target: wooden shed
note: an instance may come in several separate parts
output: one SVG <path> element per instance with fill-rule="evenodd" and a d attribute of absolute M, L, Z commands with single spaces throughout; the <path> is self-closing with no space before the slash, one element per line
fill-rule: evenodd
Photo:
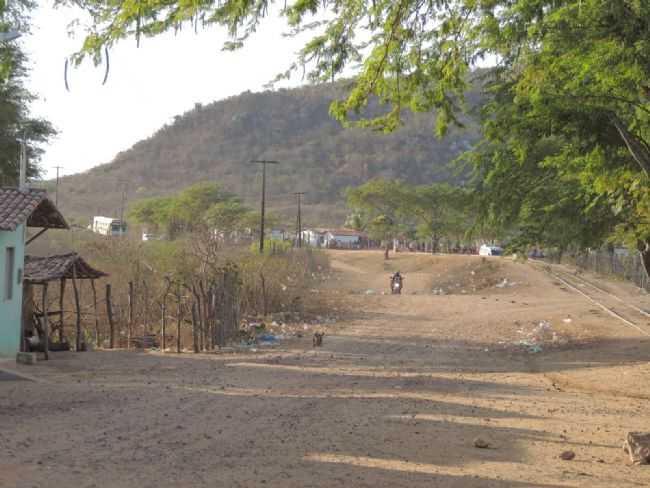
<path fill-rule="evenodd" d="M 94 280 L 109 275 L 90 266 L 83 258 L 76 253 L 65 254 L 42 257 L 26 256 L 24 276 L 25 288 L 25 300 L 23 310 L 23 315 L 26 319 L 23 330 L 28 333 L 36 320 L 45 324 L 45 328 L 42 332 L 46 341 L 45 348 L 47 350 L 50 332 L 58 331 L 59 344 L 64 342 L 64 300 L 67 282 L 71 281 L 75 302 L 76 321 L 75 338 L 76 351 L 82 348 L 81 331 L 81 313 L 79 299 L 79 280 L 90 280 L 93 292 L 95 292 Z M 48 285 L 53 282 L 59 282 L 59 309 L 52 311 L 48 310 L 47 299 Z M 33 286 L 42 286 L 42 310 L 35 311 L 33 299 Z M 53 321 L 50 317 L 58 319 Z M 96 305 L 96 294 L 94 294 L 95 301 Z"/>

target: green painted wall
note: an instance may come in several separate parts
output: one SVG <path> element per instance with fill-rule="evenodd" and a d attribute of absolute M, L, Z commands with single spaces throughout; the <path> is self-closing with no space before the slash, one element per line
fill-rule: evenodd
<path fill-rule="evenodd" d="M 0 231 L 0 357 L 14 357 L 20 348 L 22 297 L 22 277 L 24 265 L 24 226 L 20 225 L 14 232 Z M 11 300 L 7 300 L 7 271 L 6 267 L 7 261 L 7 247 L 14 247 L 13 287 Z"/>

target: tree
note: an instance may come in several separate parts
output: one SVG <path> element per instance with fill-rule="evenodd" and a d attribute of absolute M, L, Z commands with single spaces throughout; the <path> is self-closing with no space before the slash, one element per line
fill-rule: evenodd
<path fill-rule="evenodd" d="M 49 140 L 56 133 L 51 124 L 43 119 L 31 117 L 29 113 L 29 105 L 36 97 L 23 86 L 28 75 L 28 60 L 18 41 L 0 42 L 0 172 L 2 183 L 13 185 L 18 182 L 20 154 L 21 150 L 19 140 L 24 140 L 28 160 L 27 177 L 31 179 L 40 177 L 41 169 L 38 164 L 43 151 L 41 145 Z M 29 33 L 29 11 L 36 5 L 30 1 L 0 2 L 0 32 L 15 30 L 23 34 Z"/>
<path fill-rule="evenodd" d="M 391 180 L 380 178 L 376 178 L 358 187 L 349 189 L 346 194 L 348 206 L 352 208 L 357 217 L 358 222 L 364 222 L 361 227 L 368 231 L 370 238 L 382 241 L 385 247 L 385 259 L 388 259 L 391 241 L 396 237 L 403 228 L 400 218 L 400 213 L 404 206 L 405 194 L 405 187 L 403 183 L 397 180 Z"/>
<path fill-rule="evenodd" d="M 469 228 L 470 219 L 467 210 L 468 191 L 459 187 L 454 187 L 446 183 L 436 183 L 429 185 L 420 185 L 413 187 L 411 191 L 405 192 L 404 206 L 401 212 L 403 214 L 416 216 L 418 220 L 417 237 L 430 239 L 432 252 L 437 252 L 441 238 L 446 236 L 464 234 Z"/>
<path fill-rule="evenodd" d="M 190 232 L 209 223 L 209 217 L 216 218 L 219 208 L 214 207 L 223 204 L 238 204 L 239 200 L 231 194 L 223 191 L 219 185 L 215 183 L 204 182 L 187 187 L 174 196 L 168 197 L 157 197 L 145 199 L 134 202 L 129 211 L 129 218 L 139 223 L 165 228 L 168 236 L 171 240 L 183 232 Z M 207 213 L 212 209 L 211 215 Z"/>
<path fill-rule="evenodd" d="M 236 198 L 232 198 L 228 200 L 216 203 L 209 207 L 204 214 L 204 218 L 208 225 L 225 233 L 228 233 L 239 230 L 243 230 L 248 222 L 246 217 L 253 212 Z"/>
<path fill-rule="evenodd" d="M 291 69 L 307 68 L 310 80 L 330 80 L 354 63 L 360 66 L 350 81 L 347 96 L 332 103 L 331 113 L 343 123 L 390 131 L 399 125 L 403 110 L 437 111 L 437 132 L 443 135 L 450 124 L 462 125 L 461 113 L 470 70 L 477 61 L 491 55 L 496 65 L 485 80 L 492 102 L 485 109 L 484 127 L 488 141 L 503 141 L 516 157 L 502 160 L 514 173 L 538 140 L 553 137 L 559 140 L 562 148 L 537 163 L 558 170 L 548 174 L 554 185 L 573 180 L 582 198 L 588 199 L 585 210 L 606 199 L 616 216 L 615 236 L 638 246 L 648 271 L 650 264 L 650 84 L 650 2 L 633 0 L 439 0 L 424 2 L 416 0 L 329 0 L 292 2 L 281 11 L 293 33 L 316 28 L 314 37 L 306 44 Z M 267 14 L 273 0 L 245 1 L 169 2 L 165 0 L 109 2 L 97 0 L 59 0 L 80 5 L 94 18 L 94 28 L 88 35 L 75 61 L 89 55 L 99 62 L 105 48 L 126 37 L 152 36 L 185 24 L 224 25 L 232 37 L 225 48 L 239 48 Z M 384 103 L 383 110 L 366 110 L 372 98 Z M 320 14 L 324 20 L 315 22 L 310 16 Z"/>

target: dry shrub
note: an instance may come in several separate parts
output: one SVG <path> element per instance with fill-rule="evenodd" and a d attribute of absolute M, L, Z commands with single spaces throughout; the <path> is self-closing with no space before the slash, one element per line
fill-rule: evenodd
<path fill-rule="evenodd" d="M 327 255 L 321 251 L 309 249 L 295 249 L 283 254 L 264 256 L 256 254 L 249 254 L 241 259 L 240 264 L 243 282 L 242 295 L 242 308 L 244 313 L 251 315 L 267 315 L 282 312 L 293 316 L 297 319 L 305 312 L 313 298 L 309 292 L 315 285 L 320 275 L 329 269 L 329 263 Z"/>

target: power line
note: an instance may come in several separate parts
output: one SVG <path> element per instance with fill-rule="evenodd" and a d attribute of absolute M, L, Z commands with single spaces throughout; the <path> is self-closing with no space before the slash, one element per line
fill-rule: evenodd
<path fill-rule="evenodd" d="M 266 182 L 266 166 L 269 164 L 279 164 L 279 161 L 267 160 L 252 160 L 251 163 L 256 164 L 261 164 L 263 169 L 262 178 L 261 210 L 260 227 L 260 239 L 259 250 L 262 254 L 264 250 L 265 216 Z"/>

